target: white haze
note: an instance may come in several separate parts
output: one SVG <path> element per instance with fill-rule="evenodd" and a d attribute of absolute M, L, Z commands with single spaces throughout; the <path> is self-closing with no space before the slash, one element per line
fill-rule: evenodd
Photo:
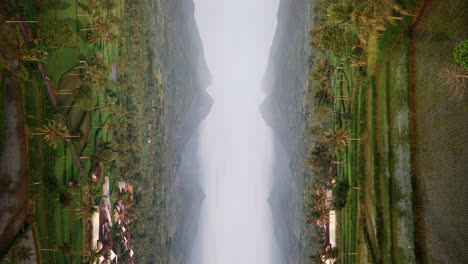
<path fill-rule="evenodd" d="M 211 111 L 200 127 L 200 143 L 201 181 L 206 197 L 202 206 L 199 228 L 191 264 L 268 264 L 277 262 L 275 239 L 273 232 L 271 211 L 267 201 L 271 187 L 272 151 L 272 131 L 264 121 L 258 109 L 264 97 L 261 88 L 261 80 L 266 69 L 270 49 L 277 23 L 276 18 L 279 0 L 195 0 L 195 16 L 203 43 L 206 59 L 211 73 L 212 83 L 208 90 L 215 102 Z"/>

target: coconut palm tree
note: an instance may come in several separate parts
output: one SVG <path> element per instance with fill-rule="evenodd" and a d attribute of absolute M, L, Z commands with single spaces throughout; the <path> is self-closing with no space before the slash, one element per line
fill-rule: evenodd
<path fill-rule="evenodd" d="M 366 34 L 371 33 L 375 33 L 379 31 L 384 31 L 385 28 L 376 17 L 372 11 L 372 7 L 370 3 L 366 1 L 346 1 L 346 2 L 331 4 L 327 10 L 329 21 L 333 22 L 353 28 L 356 32 L 359 38 L 362 43 L 367 43 Z M 363 27 L 364 31 L 361 30 Z"/>
<path fill-rule="evenodd" d="M 444 67 L 440 75 L 440 78 L 445 87 L 447 87 L 449 96 L 455 100 L 460 100 L 464 99 L 466 94 L 468 94 L 468 70 L 460 65 L 452 64 Z"/>
<path fill-rule="evenodd" d="M 67 128 L 67 127 L 60 123 L 54 120 L 48 120 L 47 124 L 42 127 L 37 129 L 40 132 L 36 133 L 31 133 L 31 135 L 42 135 L 44 139 L 48 144 L 48 145 L 54 149 L 56 148 L 59 141 L 60 140 L 71 137 Z"/>
<path fill-rule="evenodd" d="M 314 167 L 321 170 L 325 169 L 330 165 L 331 161 L 331 154 L 330 154 L 328 146 L 322 142 L 319 142 L 315 144 L 306 161 L 309 166 Z"/>
<path fill-rule="evenodd" d="M 86 37 L 89 43 L 91 44 L 95 44 L 99 43 L 102 39 L 102 35 L 101 35 L 94 31 L 88 31 L 86 35 Z"/>
<path fill-rule="evenodd" d="M 30 262 L 32 257 L 33 257 L 33 252 L 31 247 L 29 247 L 22 245 L 18 245 L 12 249 L 12 262 L 20 263 L 25 262 Z"/>
<path fill-rule="evenodd" d="M 97 259 L 98 260 L 101 255 L 99 251 L 88 246 L 80 252 L 81 256 L 83 256 L 85 259 L 85 263 L 95 263 Z"/>
<path fill-rule="evenodd" d="M 357 253 L 340 253 L 338 248 L 336 247 L 330 247 L 325 253 L 325 258 L 328 259 L 335 259 L 335 260 L 339 258 L 339 257 L 346 256 L 354 255 L 355 256 L 359 254 Z"/>
<path fill-rule="evenodd" d="M 347 146 L 350 140 L 351 141 L 358 141 L 362 139 L 358 138 L 351 138 L 348 130 L 341 128 L 337 129 L 335 129 L 324 133 L 323 138 L 324 142 L 329 145 L 331 149 L 333 149 L 338 152 L 344 150 Z"/>
<path fill-rule="evenodd" d="M 325 88 L 320 88 L 322 89 L 319 89 L 315 92 L 314 97 L 316 101 L 316 104 L 320 106 L 326 106 L 331 104 L 333 100 L 333 97 L 329 89 Z"/>
<path fill-rule="evenodd" d="M 102 39 L 104 43 L 108 44 L 116 40 L 117 39 L 117 35 L 115 33 L 111 32 L 107 32 L 103 37 Z"/>
<path fill-rule="evenodd" d="M 94 214 L 98 212 L 98 207 L 90 203 L 86 202 L 85 203 L 81 203 L 80 208 L 77 208 L 77 214 L 80 219 L 87 220 L 91 218 Z"/>
<path fill-rule="evenodd" d="M 311 254 L 308 258 L 309 261 L 314 264 L 322 264 L 323 262 L 321 253 L 318 251 L 316 252 Z"/>

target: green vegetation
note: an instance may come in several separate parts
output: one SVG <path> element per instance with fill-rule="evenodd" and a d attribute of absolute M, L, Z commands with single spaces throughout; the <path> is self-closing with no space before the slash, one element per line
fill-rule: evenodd
<path fill-rule="evenodd" d="M 132 247 L 135 253 L 134 261 L 138 263 L 167 263 L 163 256 L 168 256 L 165 182 L 163 178 L 166 142 L 164 90 L 161 81 L 160 70 L 154 56 L 154 26 L 163 27 L 162 20 L 154 15 L 154 11 L 162 8 L 160 2 L 151 0 L 137 1 L 88 0 L 83 1 L 61 0 L 33 1 L 26 0 L 8 5 L 8 15 L 13 17 L 17 14 L 28 20 L 41 22 L 22 25 L 29 30 L 23 31 L 18 23 L 10 25 L 17 33 L 21 61 L 16 71 L 11 70 L 9 58 L 1 58 L 2 73 L 8 78 L 13 77 L 20 81 L 23 94 L 29 153 L 29 200 L 31 204 L 28 221 L 37 231 L 36 239 L 39 246 L 40 257 L 44 263 L 73 263 L 96 257 L 96 252 L 90 249 L 90 219 L 97 211 L 101 200 L 104 175 L 110 179 L 110 201 L 112 205 L 121 199 L 126 207 L 125 216 L 132 239 Z M 110 245 L 114 251 L 129 258 L 119 232 L 114 232 L 115 242 Z M 118 182 L 124 180 L 133 184 L 133 193 L 132 197 L 118 193 Z M 93 180 L 99 163 L 102 167 L 101 177 Z M 148 238 L 148 234 L 155 234 L 157 241 Z M 160 249 L 156 258 L 154 250 L 155 246 Z M 2 115 L 4 110 L 2 97 Z"/>
<path fill-rule="evenodd" d="M 452 52 L 456 62 L 462 65 L 468 70 L 468 40 L 465 40 L 461 42 L 454 48 Z"/>
<path fill-rule="evenodd" d="M 314 186 L 310 191 L 321 193 L 331 190 L 333 203 L 327 205 L 323 200 L 315 199 L 309 208 L 324 207 L 329 211 L 336 210 L 337 220 L 336 248 L 330 248 L 328 237 L 311 251 L 311 256 L 322 256 L 319 262 L 326 258 L 336 259 L 340 263 L 365 263 L 370 262 L 389 263 L 393 261 L 400 263 L 411 263 L 415 261 L 414 220 L 412 198 L 410 108 L 410 73 L 409 34 L 408 29 L 413 22 L 418 9 L 414 1 L 370 1 L 350 0 L 334 2 L 324 0 L 316 2 L 315 9 L 316 14 L 315 27 L 311 33 L 312 40 L 311 44 L 315 49 L 315 56 L 310 75 L 311 86 L 306 94 L 307 107 L 305 111 L 312 112 L 311 119 L 306 121 L 305 128 L 312 132 L 313 139 L 309 145 L 312 150 L 306 160 L 313 172 L 313 176 L 305 180 Z M 317 231 L 327 235 L 328 222 L 310 221 L 308 216 L 308 223 L 314 223 Z M 327 150 L 325 157 L 319 159 L 317 154 L 320 149 Z"/>
<path fill-rule="evenodd" d="M 466 164 L 455 163 L 466 140 L 458 136 L 466 130 L 466 94 L 467 89 L 466 54 L 466 35 L 462 33 L 466 19 L 466 2 L 454 1 L 448 9 L 442 2 L 420 1 L 374 1 L 346 0 L 335 2 L 323 0 L 316 3 L 316 22 L 311 34 L 315 57 L 310 73 L 311 84 L 304 98 L 306 105 L 305 112 L 312 113 L 304 128 L 312 134 L 312 139 L 304 139 L 309 149 L 306 161 L 314 175 L 305 177 L 310 187 L 305 194 L 308 207 L 306 222 L 313 225 L 326 238 L 315 248 L 311 249 L 309 261 L 321 263 L 326 258 L 335 259 L 339 263 L 425 263 L 453 261 L 467 261 L 457 244 L 453 250 L 441 238 L 450 234 L 460 239 L 465 236 L 464 225 L 460 223 L 461 202 L 466 201 L 466 191 L 438 177 L 462 177 Z M 337 209 L 337 230 L 336 247 L 330 247 L 326 235 L 328 221 L 323 222 L 324 217 L 316 213 L 316 207 L 328 211 Z M 441 186 L 458 197 L 457 204 L 435 198 Z M 328 203 L 315 194 L 333 190 L 333 203 Z M 450 217 L 442 217 L 444 211 L 450 211 Z M 434 245 L 447 245 L 441 249 Z"/>

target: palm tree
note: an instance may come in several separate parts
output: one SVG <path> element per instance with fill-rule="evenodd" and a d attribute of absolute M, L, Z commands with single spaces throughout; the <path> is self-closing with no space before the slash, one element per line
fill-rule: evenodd
<path fill-rule="evenodd" d="M 97 259 L 101 256 L 100 252 L 95 249 L 92 249 L 92 248 L 88 246 L 80 252 L 81 256 L 85 257 L 85 263 L 95 263 Z"/>
<path fill-rule="evenodd" d="M 94 214 L 98 212 L 98 207 L 90 203 L 81 203 L 80 208 L 77 208 L 77 214 L 80 219 L 86 220 L 91 219 Z"/>
<path fill-rule="evenodd" d="M 341 128 L 337 129 L 335 129 L 324 133 L 324 137 L 323 138 L 324 142 L 328 144 L 333 149 L 338 152 L 344 150 L 347 146 L 349 141 L 353 141 L 362 140 L 358 138 L 350 138 L 350 134 L 348 130 Z"/>
<path fill-rule="evenodd" d="M 102 40 L 102 35 L 98 34 L 98 33 L 93 31 L 89 31 L 86 35 L 86 37 L 89 43 L 92 44 L 96 44 Z"/>
<path fill-rule="evenodd" d="M 14 247 L 12 251 L 11 260 L 13 262 L 19 263 L 26 262 L 30 262 L 33 255 L 32 249 L 33 248 L 22 245 L 21 245 Z"/>
<path fill-rule="evenodd" d="M 38 129 L 39 133 L 31 133 L 31 135 L 42 135 L 44 139 L 49 145 L 51 147 L 54 149 L 56 148 L 59 140 L 70 137 L 67 127 L 60 123 L 55 121 L 56 120 L 48 120 L 48 123 L 42 127 Z"/>
<path fill-rule="evenodd" d="M 317 251 L 317 252 L 311 254 L 308 258 L 311 263 L 316 264 L 322 264 L 323 262 L 321 253 Z"/>
<path fill-rule="evenodd" d="M 92 88 L 89 84 L 83 83 L 78 86 L 77 87 L 74 93 L 75 97 L 76 98 L 81 101 L 84 100 L 89 99 L 91 96 L 92 92 Z"/>
<path fill-rule="evenodd" d="M 116 40 L 117 39 L 117 35 L 115 33 L 111 32 L 107 32 L 102 39 L 106 44 L 110 43 Z"/>
<path fill-rule="evenodd" d="M 88 14 L 93 14 L 98 10 L 100 10 L 102 5 L 100 0 L 90 0 L 86 1 L 86 4 L 85 4 L 81 2 L 78 2 L 78 6 L 79 5 L 81 9 L 85 10 Z"/>
<path fill-rule="evenodd" d="M 331 104 L 332 102 L 332 98 L 333 98 L 329 89 L 325 88 L 322 88 L 317 90 L 314 96 L 315 99 L 317 104 L 322 106 L 326 106 Z"/>
<path fill-rule="evenodd" d="M 460 65 L 452 64 L 453 65 L 448 65 L 444 67 L 440 75 L 440 78 L 445 87 L 447 87 L 449 96 L 455 100 L 460 100 L 464 99 L 465 95 L 468 94 L 468 71 L 464 67 Z"/>
<path fill-rule="evenodd" d="M 330 165 L 331 161 L 331 155 L 330 153 L 327 145 L 321 142 L 319 142 L 315 144 L 306 161 L 309 166 L 314 167 L 318 169 L 323 169 Z"/>
<path fill-rule="evenodd" d="M 327 10 L 327 14 L 330 21 L 333 22 L 354 28 L 359 38 L 362 43 L 367 43 L 366 36 L 364 33 L 374 33 L 385 30 L 385 28 L 376 17 L 372 11 L 372 7 L 369 2 L 359 1 L 347 1 L 342 3 L 337 3 L 330 5 Z M 364 27 L 364 32 L 360 29 Z"/>
<path fill-rule="evenodd" d="M 330 247 L 325 253 L 325 258 L 328 259 L 336 259 L 342 256 L 354 255 L 358 255 L 358 253 L 340 253 L 338 248 L 336 247 Z"/>

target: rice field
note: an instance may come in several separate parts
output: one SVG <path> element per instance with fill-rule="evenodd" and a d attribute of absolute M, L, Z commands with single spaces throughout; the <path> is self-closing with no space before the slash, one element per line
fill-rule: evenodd
<path fill-rule="evenodd" d="M 414 152 L 413 161 L 413 169 L 416 191 L 416 231 L 418 260 L 422 263 L 466 263 L 468 259 L 468 249 L 465 244 L 468 239 L 468 223 L 466 219 L 468 212 L 466 205 L 468 201 L 468 186 L 465 179 L 468 174 L 468 132 L 468 101 L 464 98 L 457 100 L 450 97 L 446 86 L 440 81 L 440 72 L 446 64 L 452 63 L 451 50 L 460 40 L 468 38 L 468 2 L 464 0 L 451 0 L 449 1 L 429 1 L 418 24 L 412 29 L 412 68 L 414 85 L 412 95 L 413 126 L 414 130 L 413 141 Z"/>

